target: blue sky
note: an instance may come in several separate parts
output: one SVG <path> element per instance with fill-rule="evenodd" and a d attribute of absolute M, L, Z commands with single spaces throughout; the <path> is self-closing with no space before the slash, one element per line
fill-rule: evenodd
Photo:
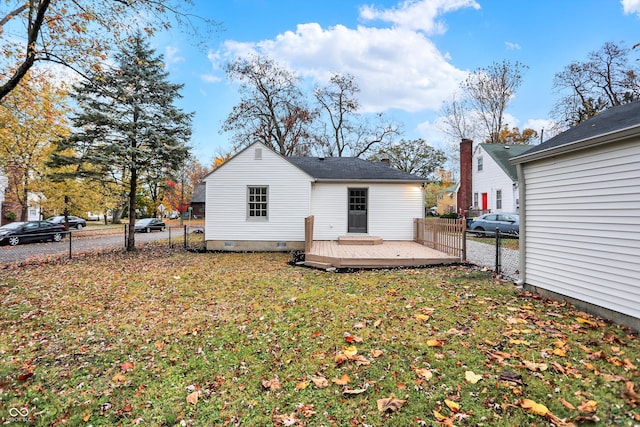
<path fill-rule="evenodd" d="M 264 54 L 296 71 L 309 84 L 323 84 L 332 72 L 354 74 L 361 89 L 360 100 L 365 112 L 382 112 L 403 124 L 404 139 L 423 138 L 435 147 L 444 149 L 452 142 L 440 130 L 438 123 L 441 104 L 450 98 L 469 72 L 502 60 L 518 61 L 528 66 L 521 86 L 507 110 L 508 125 L 536 129 L 549 128 L 549 114 L 558 96 L 552 89 L 554 75 L 573 61 L 585 61 L 588 54 L 610 41 L 630 47 L 640 42 L 640 0 L 416 0 L 400 1 L 382 0 L 371 2 L 351 0 L 195 0 L 194 13 L 221 22 L 222 29 L 201 48 L 195 47 L 182 32 L 174 29 L 155 38 L 154 47 L 164 55 L 172 81 L 185 84 L 181 108 L 195 113 L 192 143 L 194 155 L 204 164 L 210 164 L 214 156 L 230 151 L 229 135 L 220 134 L 221 124 L 239 99 L 236 85 L 226 80 L 223 68 L 225 63 L 239 55 L 254 51 Z M 640 60 L 640 49 L 631 53 L 631 60 Z"/>

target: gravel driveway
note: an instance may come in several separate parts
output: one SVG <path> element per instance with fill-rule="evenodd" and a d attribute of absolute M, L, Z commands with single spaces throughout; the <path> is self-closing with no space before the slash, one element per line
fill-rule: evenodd
<path fill-rule="evenodd" d="M 482 266 L 495 270 L 496 258 L 495 246 L 467 239 L 467 260 L 471 263 Z M 501 248 L 501 272 L 504 277 L 510 280 L 517 281 L 519 278 L 519 251 L 510 249 Z"/>

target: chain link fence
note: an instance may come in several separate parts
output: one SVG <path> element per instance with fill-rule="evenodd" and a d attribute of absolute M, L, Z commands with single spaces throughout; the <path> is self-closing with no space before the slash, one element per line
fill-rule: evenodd
<path fill-rule="evenodd" d="M 18 265 L 26 263 L 55 261 L 61 259 L 69 259 L 79 256 L 103 252 L 116 251 L 122 251 L 127 245 L 127 224 L 113 226 L 87 227 L 80 230 L 70 230 L 62 233 L 62 238 L 58 241 L 54 240 L 51 233 L 33 236 L 32 241 L 28 242 L 21 241 L 13 246 L 4 240 L 0 246 L 0 268 L 12 265 Z M 183 225 L 166 227 L 164 231 L 159 232 L 153 231 L 149 233 L 136 233 L 135 238 L 136 246 L 155 244 L 160 245 L 167 245 L 171 248 L 199 252 L 205 250 L 204 231 L 202 226 Z"/>
<path fill-rule="evenodd" d="M 469 262 L 477 265 L 489 268 L 499 276 L 507 280 L 514 281 L 518 281 L 520 276 L 519 267 L 520 259 L 518 245 L 519 242 L 517 237 L 503 235 L 500 233 L 485 234 L 479 237 L 477 232 L 467 232 L 466 236 L 467 240 L 466 245 L 466 257 Z"/>

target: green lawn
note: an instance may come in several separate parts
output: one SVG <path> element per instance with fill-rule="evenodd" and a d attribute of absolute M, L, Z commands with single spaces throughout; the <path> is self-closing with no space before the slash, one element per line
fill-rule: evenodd
<path fill-rule="evenodd" d="M 289 266 L 288 254 L 219 254 L 174 252 L 159 245 L 130 254 L 119 253 L 0 271 L 0 418 L 4 424 L 60 425 L 235 426 L 305 425 L 310 426 L 507 426 L 596 425 L 637 426 L 640 422 L 640 338 L 631 331 L 577 311 L 573 307 L 517 291 L 512 284 L 496 281 L 489 273 L 462 266 L 427 269 L 386 270 L 336 274 Z"/>

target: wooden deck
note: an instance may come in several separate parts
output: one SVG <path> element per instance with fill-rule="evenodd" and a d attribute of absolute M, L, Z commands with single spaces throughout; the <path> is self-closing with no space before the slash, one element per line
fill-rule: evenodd
<path fill-rule="evenodd" d="M 377 244 L 359 244 L 355 242 L 351 244 L 340 243 L 336 241 L 313 241 L 310 249 L 305 254 L 305 265 L 323 269 L 342 268 L 376 268 L 407 267 L 428 265 L 460 263 L 460 258 L 437 251 L 415 242 L 409 241 L 383 241 Z"/>

